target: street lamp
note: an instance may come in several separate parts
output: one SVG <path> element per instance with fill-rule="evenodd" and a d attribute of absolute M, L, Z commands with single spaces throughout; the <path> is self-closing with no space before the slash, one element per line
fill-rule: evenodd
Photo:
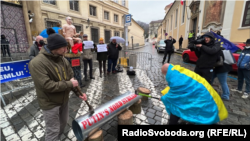
<path fill-rule="evenodd" d="M 133 40 L 133 36 L 131 36 L 132 42 L 132 48 L 134 51 Z"/>
<path fill-rule="evenodd" d="M 86 29 L 89 27 L 90 23 L 89 17 L 87 21 L 88 25 L 87 27 L 86 25 Z"/>

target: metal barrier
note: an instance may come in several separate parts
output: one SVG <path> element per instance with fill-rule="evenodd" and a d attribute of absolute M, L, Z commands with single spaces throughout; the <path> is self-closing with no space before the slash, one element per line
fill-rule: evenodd
<path fill-rule="evenodd" d="M 152 65 L 152 54 L 145 52 L 137 52 L 125 50 L 121 50 L 119 53 L 119 59 L 117 64 L 122 65 L 120 66 L 126 67 L 133 66 L 133 68 L 138 69 L 146 70 L 150 70 Z"/>

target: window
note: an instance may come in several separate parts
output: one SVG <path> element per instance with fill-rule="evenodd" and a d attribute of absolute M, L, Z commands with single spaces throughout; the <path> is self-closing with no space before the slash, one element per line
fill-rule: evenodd
<path fill-rule="evenodd" d="M 178 9 L 176 9 L 176 14 L 175 23 L 175 27 L 177 27 L 178 15 Z"/>
<path fill-rule="evenodd" d="M 126 6 L 126 1 L 124 0 L 122 0 L 122 6 L 126 7 L 124 6 Z"/>
<path fill-rule="evenodd" d="M 54 0 L 43 0 L 44 4 L 45 3 L 56 5 L 56 1 Z"/>
<path fill-rule="evenodd" d="M 118 0 L 114 0 L 115 3 L 118 3 Z"/>
<path fill-rule="evenodd" d="M 69 0 L 70 8 L 70 9 L 75 11 L 79 11 L 79 1 L 77 0 Z"/>
<path fill-rule="evenodd" d="M 90 6 L 90 15 L 95 16 L 96 16 L 96 7 L 92 6 Z"/>
<path fill-rule="evenodd" d="M 78 25 L 74 25 L 76 29 L 77 34 L 78 33 L 82 31 L 82 26 Z"/>
<path fill-rule="evenodd" d="M 186 8 L 185 10 L 186 5 L 185 2 L 187 1 L 184 1 L 182 14 L 182 23 L 184 23 L 185 19 L 185 12 Z"/>
<path fill-rule="evenodd" d="M 109 20 L 109 12 L 105 11 L 104 12 L 104 19 Z"/>
<path fill-rule="evenodd" d="M 114 21 L 117 22 L 118 22 L 118 15 L 115 14 L 114 17 Z"/>
<path fill-rule="evenodd" d="M 119 31 L 115 31 L 114 34 L 114 36 L 119 36 Z"/>
<path fill-rule="evenodd" d="M 58 23 L 58 22 L 47 21 L 46 24 L 47 27 L 45 28 L 53 27 L 57 27 Z"/>
<path fill-rule="evenodd" d="M 170 25 L 171 24 L 170 28 L 172 31 L 172 21 L 173 15 L 171 15 L 171 21 Z"/>
<path fill-rule="evenodd" d="M 243 17 L 242 26 L 243 27 L 250 26 L 250 1 L 246 1 L 245 9 Z"/>

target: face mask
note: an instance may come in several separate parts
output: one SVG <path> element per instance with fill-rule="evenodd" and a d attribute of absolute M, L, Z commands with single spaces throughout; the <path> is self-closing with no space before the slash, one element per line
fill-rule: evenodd
<path fill-rule="evenodd" d="M 39 43 L 40 45 L 44 45 L 45 44 L 43 40 L 40 40 Z"/>
<path fill-rule="evenodd" d="M 245 46 L 245 48 L 250 48 L 250 46 Z"/>

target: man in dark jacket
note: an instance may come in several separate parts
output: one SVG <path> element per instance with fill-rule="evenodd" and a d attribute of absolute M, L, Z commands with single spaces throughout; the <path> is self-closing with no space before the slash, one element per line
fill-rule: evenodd
<path fill-rule="evenodd" d="M 181 37 L 179 39 L 179 49 L 183 48 L 182 47 L 183 38 L 181 34 Z"/>
<path fill-rule="evenodd" d="M 213 34 L 209 32 L 206 33 L 200 38 L 204 38 L 204 42 L 201 44 L 195 44 L 196 48 L 194 49 L 195 53 L 198 58 L 197 63 L 196 61 L 196 66 L 194 71 L 198 74 L 204 78 L 211 84 L 212 75 L 213 73 L 213 69 L 215 66 L 215 65 L 219 58 L 220 52 L 219 52 L 221 48 L 220 47 L 220 42 L 215 41 L 215 38 Z M 194 44 L 192 40 L 187 48 L 191 48 L 194 47 Z"/>
<path fill-rule="evenodd" d="M 29 57 L 31 61 L 35 56 L 37 56 L 39 52 L 41 49 L 45 44 L 43 40 L 43 37 L 41 36 L 37 36 L 36 39 L 35 43 L 30 47 L 30 50 Z"/>
<path fill-rule="evenodd" d="M 171 54 L 174 52 L 173 44 L 177 42 L 176 41 L 173 37 L 173 40 L 171 36 L 168 37 L 170 38 L 164 41 L 166 45 L 164 53 L 164 55 L 162 64 L 164 64 L 167 54 L 168 56 L 168 64 L 170 61 Z"/>
<path fill-rule="evenodd" d="M 54 33 L 50 33 L 48 39 L 48 45 L 43 47 L 40 52 L 35 58 L 30 61 L 29 66 L 30 73 L 35 85 L 38 103 L 43 112 L 45 123 L 46 130 L 45 131 L 45 141 L 51 141 L 60 140 L 60 136 L 64 133 L 64 130 L 67 124 L 68 118 L 68 108 L 69 94 L 72 90 L 77 96 L 85 101 L 87 100 L 87 96 L 83 93 L 81 97 L 76 88 L 78 84 L 77 80 L 74 80 L 74 74 L 69 62 L 63 57 L 67 50 L 67 42 L 64 37 L 59 34 Z"/>
<path fill-rule="evenodd" d="M 10 58 L 11 56 L 9 48 L 9 42 L 6 38 L 5 35 L 1 35 L 1 50 L 3 54 L 3 57 L 6 57 L 6 49 L 9 56 Z"/>
<path fill-rule="evenodd" d="M 119 44 L 116 43 L 116 39 L 111 40 L 113 41 L 108 45 L 108 65 L 107 74 L 110 74 L 111 70 L 111 64 L 112 66 L 112 73 L 115 74 L 116 72 L 115 68 L 117 64 L 117 62 L 119 55 L 119 51 L 123 49 L 122 48 Z"/>

